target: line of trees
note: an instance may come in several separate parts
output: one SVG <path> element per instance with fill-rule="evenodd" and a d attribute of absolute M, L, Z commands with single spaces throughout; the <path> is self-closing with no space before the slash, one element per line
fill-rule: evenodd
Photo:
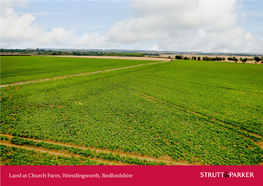
<path fill-rule="evenodd" d="M 122 53 L 106 52 L 102 52 L 90 51 L 86 52 L 82 51 L 59 51 L 47 50 L 39 49 L 37 48 L 36 50 L 30 49 L 5 49 L 1 48 L 0 53 L 1 51 L 1 55 L 69 55 L 88 56 L 118 56 L 137 57 L 144 57 L 145 54 L 143 53 Z"/>
<path fill-rule="evenodd" d="M 262 60 L 263 60 L 263 57 L 261 58 L 257 56 L 255 56 L 254 59 L 254 61 L 258 62 Z"/>
<path fill-rule="evenodd" d="M 112 53 L 100 52 L 92 52 L 94 51 L 87 52 L 73 51 L 75 52 L 71 52 L 73 53 L 69 55 L 77 55 L 82 56 L 80 55 L 87 56 L 120 56 L 135 57 L 144 57 L 145 54 L 143 53 L 118 53 L 110 52 Z M 55 55 L 57 54 L 53 54 L 51 55 Z M 59 55 L 61 55 L 60 53 Z"/>
<path fill-rule="evenodd" d="M 175 58 L 175 59 L 179 59 L 190 60 L 190 59 L 193 60 L 197 60 L 201 61 L 199 60 L 206 61 L 223 61 L 225 60 L 224 56 L 223 58 L 219 57 L 204 57 L 200 58 L 202 57 L 198 57 L 192 56 L 191 58 L 189 57 L 185 57 L 180 55 L 176 55 Z"/>
<path fill-rule="evenodd" d="M 239 61 L 245 63 L 248 61 L 255 61 L 255 63 L 258 63 L 260 60 L 262 64 L 263 62 L 263 57 L 254 56 L 256 57 L 252 58 L 239 58 L 239 59 L 235 57 L 228 57 L 227 60 L 230 61 L 234 61 L 235 63 Z M 199 57 L 201 56 L 197 57 L 193 56 L 192 55 L 191 60 L 196 60 L 201 61 L 199 60 L 206 61 L 224 61 L 227 59 L 224 57 Z M 190 57 L 185 57 L 181 55 L 176 55 L 175 58 L 176 59 L 190 60 Z"/>
<path fill-rule="evenodd" d="M 223 58 L 219 57 L 203 57 L 202 60 L 205 61 L 225 61 L 225 60 L 224 56 Z"/>

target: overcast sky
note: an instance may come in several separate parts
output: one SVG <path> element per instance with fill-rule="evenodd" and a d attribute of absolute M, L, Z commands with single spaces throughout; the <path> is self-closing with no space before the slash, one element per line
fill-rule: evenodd
<path fill-rule="evenodd" d="M 1 48 L 68 48 L 91 49 L 131 49 L 154 50 L 191 51 L 214 52 L 258 52 L 263 53 L 263 0 L 160 0 L 107 0 L 102 1 L 96 0 L 1 0 L 1 15 L 0 19 L 1 29 Z"/>

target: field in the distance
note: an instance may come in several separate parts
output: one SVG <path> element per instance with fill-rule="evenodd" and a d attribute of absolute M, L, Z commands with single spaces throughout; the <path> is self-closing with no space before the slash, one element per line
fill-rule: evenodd
<path fill-rule="evenodd" d="M 1 127 L 2 139 L 1 143 L 4 147 L 1 155 L 3 159 L 2 164 L 17 164 L 15 158 L 17 154 L 22 153 L 26 156 L 22 161 L 26 164 L 27 157 L 31 157 L 30 164 L 34 164 L 34 158 L 38 164 L 48 164 L 48 161 L 40 162 L 35 157 L 44 156 L 36 153 L 50 152 L 76 156 L 77 159 L 62 160 L 55 157 L 44 157 L 50 160 L 50 164 L 88 164 L 98 164 L 103 163 L 153 165 L 162 164 L 199 164 L 222 165 L 256 165 L 262 163 L 263 117 L 262 109 L 263 95 L 263 65 L 208 62 L 184 60 L 177 61 L 140 66 L 132 68 L 53 80 L 46 82 L 40 82 L 16 86 L 1 88 Z M 130 66 L 143 63 L 137 61 L 123 60 L 122 66 Z M 6 82 L 16 80 L 16 75 L 6 75 Z M 36 66 L 47 57 L 30 57 L 36 60 Z M 111 69 L 106 62 L 101 62 L 101 69 Z M 2 60 L 2 64 L 19 58 L 6 57 L 7 61 Z M 92 66 L 95 59 L 85 59 Z M 53 58 L 68 60 L 69 64 L 72 58 Z M 56 75 L 65 75 L 63 69 L 60 74 L 57 70 Z M 19 148 L 28 148 L 22 152 Z M 33 72 L 30 77 L 36 77 Z M 99 62 L 95 62 L 99 69 Z M 87 72 L 92 70 L 87 67 Z M 33 153 L 30 149 L 37 151 Z"/>
<path fill-rule="evenodd" d="M 47 56 L 43 57 L 25 56 L 1 56 L 1 84 L 6 84 L 42 79 L 68 75 L 81 73 L 92 72 L 96 71 L 101 70 L 113 69 L 127 66 L 134 65 L 150 63 L 149 61 L 141 60 L 108 59 L 98 58 L 92 60 L 83 58 L 57 57 L 51 57 Z"/>

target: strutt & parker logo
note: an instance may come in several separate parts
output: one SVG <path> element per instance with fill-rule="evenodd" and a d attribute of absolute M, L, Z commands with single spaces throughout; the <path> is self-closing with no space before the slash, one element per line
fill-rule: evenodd
<path fill-rule="evenodd" d="M 200 172 L 200 178 L 254 178 L 254 173 L 252 172 L 230 172 L 226 171 L 224 172 Z"/>

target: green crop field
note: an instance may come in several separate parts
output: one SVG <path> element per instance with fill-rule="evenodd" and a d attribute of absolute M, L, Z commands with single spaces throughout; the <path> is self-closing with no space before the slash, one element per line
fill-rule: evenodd
<path fill-rule="evenodd" d="M 90 72 L 101 70 L 112 69 L 126 66 L 142 64 L 149 63 L 149 61 L 135 60 L 97 59 L 80 58 L 60 57 L 45 57 L 11 56 L 1 56 L 1 84 L 6 84 L 40 79 L 49 78 L 60 76 L 75 74 L 81 73 Z"/>
<path fill-rule="evenodd" d="M 149 165 L 157 165 L 168 164 L 167 162 L 155 163 L 149 159 L 141 161 L 134 157 L 147 157 L 157 161 L 169 157 L 172 162 L 191 164 L 228 165 L 257 165 L 263 162 L 263 65 L 181 60 L 140 66 L 132 68 L 123 69 L 60 79 L 1 88 L 1 133 L 21 138 L 16 140 L 9 140 L 1 137 L 2 143 L 47 148 L 52 148 L 33 142 L 23 142 L 23 138 L 44 140 L 62 145 L 69 144 L 78 147 L 84 147 L 103 151 L 107 154 L 89 153 L 84 157 L 114 160 L 130 164 Z M 15 57 L 7 57 L 3 60 L 7 64 L 1 68 L 6 72 L 3 77 L 5 83 L 44 78 L 76 73 L 89 72 L 133 65 L 151 63 L 151 61 L 113 60 L 106 60 L 84 59 L 74 66 L 75 58 L 63 58 L 67 63 L 63 65 L 62 58 L 26 57 L 30 63 L 25 63 L 23 66 L 17 62 Z M 52 73 L 48 73 L 49 59 L 57 60 L 56 65 L 59 70 L 60 63 L 63 67 L 60 71 L 54 68 Z M 66 153 L 85 154 L 82 150 L 65 150 L 63 146 L 55 148 Z M 129 159 L 110 154 L 111 151 L 133 156 Z M 28 69 L 34 67 L 36 71 L 24 72 L 21 68 Z M 5 157 L 10 148 L 4 147 L 7 149 L 0 154 Z M 16 74 L 10 72 L 21 67 L 20 71 Z M 13 60 L 14 67 L 6 65 Z M 45 69 L 38 69 L 44 64 L 46 59 Z M 12 160 L 13 155 L 7 161 L 16 162 Z M 13 150 L 16 154 L 21 151 Z M 85 160 L 78 160 L 78 164 Z M 88 64 L 84 69 L 83 64 Z M 35 157 L 39 155 L 31 154 Z M 34 164 L 33 160 L 29 163 Z"/>
<path fill-rule="evenodd" d="M 2 145 L 1 146 L 1 164 L 4 165 L 104 165 L 95 161 L 91 161 L 88 159 L 69 157 L 59 156 L 57 157 L 53 155 L 49 155 L 48 153 L 40 153 L 36 152 L 33 150 L 27 150 L 20 148 L 13 147 L 9 147 Z"/>

